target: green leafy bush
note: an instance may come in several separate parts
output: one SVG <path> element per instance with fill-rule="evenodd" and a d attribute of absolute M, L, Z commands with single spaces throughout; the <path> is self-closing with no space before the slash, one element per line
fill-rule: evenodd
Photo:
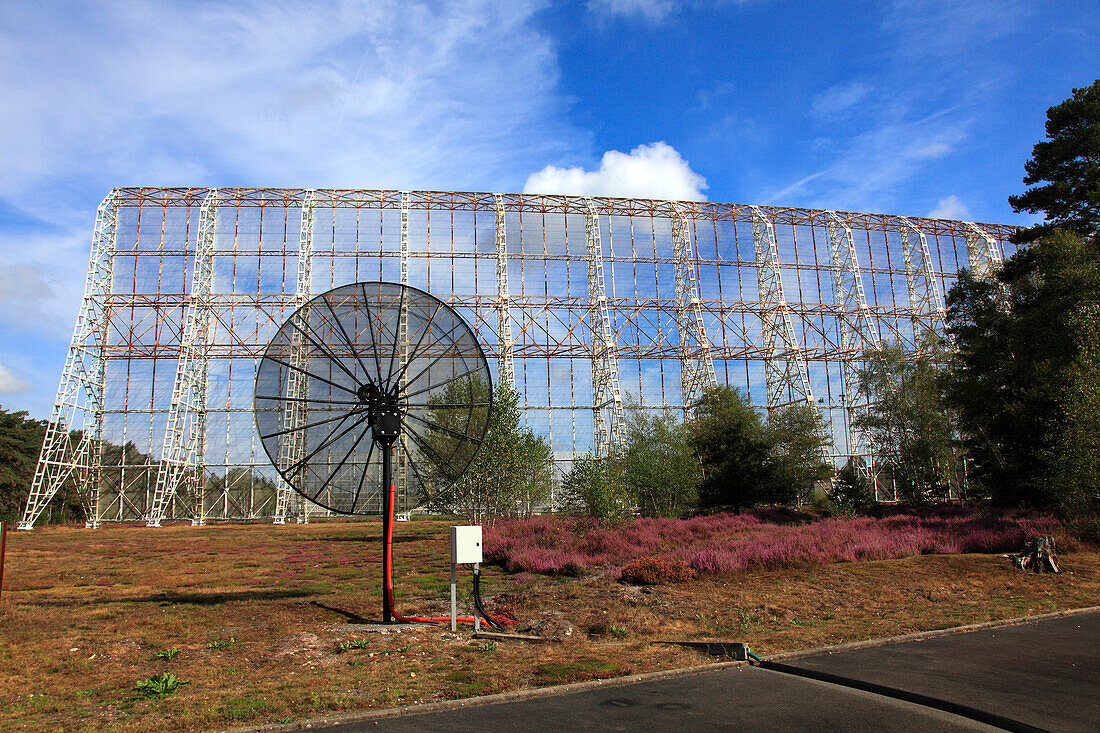
<path fill-rule="evenodd" d="M 189 682 L 180 678 L 172 673 L 162 673 L 140 681 L 136 684 L 134 689 L 138 692 L 150 697 L 164 697 L 174 693 Z"/>

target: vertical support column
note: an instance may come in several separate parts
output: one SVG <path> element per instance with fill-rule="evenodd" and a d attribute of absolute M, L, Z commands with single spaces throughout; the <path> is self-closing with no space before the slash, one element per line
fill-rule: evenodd
<path fill-rule="evenodd" d="M 411 205 L 411 193 L 405 190 L 401 193 L 400 236 L 400 282 L 402 286 L 409 286 L 409 216 Z M 396 507 L 390 509 L 403 511 L 408 508 L 408 469 L 407 460 L 408 450 L 406 433 L 402 431 L 399 441 L 401 449 L 398 453 L 396 483 Z M 404 367 L 408 362 L 409 355 L 408 320 L 408 301 L 406 297 L 401 302 L 398 327 L 399 331 L 400 367 L 401 371 L 399 390 L 402 395 L 406 392 L 408 372 Z"/>
<path fill-rule="evenodd" d="M 205 439 L 207 379 L 212 320 L 213 259 L 218 201 L 217 189 L 210 189 L 201 206 L 190 290 L 181 338 L 180 351 L 154 497 L 146 525 L 158 528 L 182 482 L 186 481 L 199 492 L 192 524 L 203 524 L 205 520 L 202 498 L 205 475 L 203 459 L 203 446 Z"/>
<path fill-rule="evenodd" d="M 308 370 L 308 360 L 309 350 L 302 331 L 309 328 L 309 315 L 307 310 L 300 313 L 299 329 L 295 329 L 292 338 L 291 364 L 295 367 L 288 372 L 286 401 L 283 406 L 282 424 L 281 429 L 286 431 L 280 438 L 280 466 L 297 466 L 305 454 L 305 432 L 296 429 L 308 422 L 308 380 L 304 375 Z M 297 258 L 298 269 L 296 290 L 293 306 L 296 313 L 310 300 L 312 267 L 315 190 L 310 189 L 305 192 L 301 206 L 299 244 Z M 289 484 L 280 475 L 277 482 L 277 499 L 274 524 L 285 524 L 292 498 L 296 495 Z M 303 498 L 300 503 L 300 521 L 308 522 L 307 504 Z"/>
<path fill-rule="evenodd" d="M 499 382 L 515 390 L 515 377 L 513 351 L 514 344 L 511 332 L 510 299 L 507 258 L 505 208 L 502 194 L 494 194 L 496 250 L 497 254 L 497 303 L 499 352 L 498 357 Z"/>
<path fill-rule="evenodd" d="M 808 377 L 808 367 L 798 342 L 791 315 L 791 310 L 785 298 L 780 268 L 778 248 L 773 222 L 758 206 L 750 206 L 761 313 L 762 336 L 767 355 L 765 362 L 765 373 L 767 388 L 767 405 L 769 410 L 801 400 L 815 406 L 815 400 Z"/>
<path fill-rule="evenodd" d="M 965 238 L 968 256 L 968 263 L 970 271 L 976 279 L 988 282 L 995 282 L 997 272 L 1003 264 L 1003 259 L 996 240 L 975 224 L 970 222 L 962 222 L 966 231 Z"/>
<path fill-rule="evenodd" d="M 107 300 L 111 289 L 118 220 L 118 192 L 114 191 L 98 206 L 84 293 L 25 509 L 17 528 L 30 530 L 49 502 L 66 481 L 76 478 L 86 498 L 88 527 L 97 527 L 99 522 L 98 500 L 103 426 L 105 371 L 105 350 L 108 319 Z M 82 430 L 79 438 L 70 435 L 70 430 Z"/>
<path fill-rule="evenodd" d="M 945 310 L 942 294 L 937 283 L 925 235 L 912 221 L 905 217 L 897 217 L 902 225 L 901 230 L 904 262 L 913 334 L 914 346 L 919 350 L 923 350 L 944 336 Z"/>
<path fill-rule="evenodd" d="M 675 267 L 676 295 L 676 316 L 679 341 L 683 405 L 685 414 L 689 413 L 691 407 L 707 388 L 717 386 L 717 381 L 708 339 L 702 315 L 699 291 L 695 271 L 695 254 L 688 222 L 680 205 L 673 202 L 671 220 Z"/>
<path fill-rule="evenodd" d="M 594 453 L 596 457 L 621 454 L 624 447 L 624 416 L 619 381 L 614 329 L 608 308 L 603 270 L 602 243 L 598 213 L 592 199 L 586 197 L 586 250 L 588 262 L 588 286 L 590 302 L 589 316 L 592 344 L 592 371 L 594 427 Z"/>
<path fill-rule="evenodd" d="M 852 427 L 852 420 L 860 414 L 866 406 L 858 403 L 858 366 L 866 349 L 881 349 L 881 341 L 867 302 L 851 228 L 834 212 L 830 211 L 826 213 L 832 272 L 834 281 L 836 317 L 839 333 L 844 389 L 844 406 L 849 414 L 846 427 L 851 454 L 861 456 L 871 456 L 871 448 L 862 432 Z"/>

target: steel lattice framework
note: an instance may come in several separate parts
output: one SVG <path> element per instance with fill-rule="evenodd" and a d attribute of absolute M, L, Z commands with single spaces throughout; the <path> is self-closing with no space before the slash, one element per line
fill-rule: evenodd
<path fill-rule="evenodd" d="M 277 477 L 258 441 L 251 417 L 255 367 L 276 330 L 311 294 L 356 281 L 383 280 L 412 285 L 442 298 L 469 322 L 497 370 L 494 378 L 519 390 L 526 425 L 549 438 L 562 468 L 578 453 L 615 453 L 623 443 L 624 400 L 632 399 L 645 408 L 688 410 L 702 389 L 713 383 L 738 386 L 763 410 L 799 401 L 818 405 L 833 433 L 836 461 L 869 453 L 865 440 L 851 431 L 855 372 L 864 349 L 892 342 L 916 355 L 943 326 L 943 296 L 963 266 L 988 279 L 1011 249 L 1009 226 L 873 214 L 714 203 L 540 195 L 376 190 L 125 188 L 112 191 L 97 211 L 87 283 L 22 525 L 30 529 L 59 487 L 76 484 L 86 501 L 92 526 L 105 522 L 258 518 L 303 520 L 319 508 L 300 504 Z M 288 428 L 308 421 L 305 408 L 286 407 L 280 418 Z M 278 450 L 290 463 L 303 449 L 289 438 Z M 305 386 L 290 381 L 287 396 L 304 398 Z M 399 488 L 399 511 L 416 502 Z M 395 469 L 402 487 L 405 466 Z"/>

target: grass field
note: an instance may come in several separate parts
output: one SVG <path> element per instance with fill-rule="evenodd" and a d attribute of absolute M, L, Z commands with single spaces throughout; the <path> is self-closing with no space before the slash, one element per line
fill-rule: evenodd
<path fill-rule="evenodd" d="M 380 617 L 380 524 L 372 520 L 274 526 L 264 524 L 165 527 L 45 528 L 10 535 L 0 610 L 0 730 L 205 730 L 298 719 L 340 710 L 379 708 L 700 664 L 710 660 L 696 651 L 657 643 L 667 639 L 745 641 L 761 654 L 1093 605 L 1100 599 L 1100 553 L 1084 546 L 1062 554 L 1062 576 L 1022 574 L 996 554 L 930 555 L 707 574 L 674 585 L 639 588 L 620 584 L 606 570 L 569 578 L 487 568 L 482 589 L 491 607 L 509 608 L 531 632 L 562 637 L 561 644 L 490 643 L 440 627 L 415 627 L 398 632 L 352 621 Z M 447 522 L 420 520 L 397 526 L 395 578 L 400 612 L 445 614 L 448 601 Z M 167 673 L 186 683 L 163 695 L 164 681 L 136 690 L 138 682 Z M 470 591 L 468 573 L 460 588 Z"/>

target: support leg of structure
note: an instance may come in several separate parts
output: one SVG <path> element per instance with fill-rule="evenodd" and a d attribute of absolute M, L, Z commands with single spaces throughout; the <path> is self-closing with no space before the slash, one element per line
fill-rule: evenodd
<path fill-rule="evenodd" d="M 589 320 L 592 343 L 592 366 L 594 433 L 594 455 L 620 455 L 624 445 L 624 414 L 620 388 L 614 329 L 608 305 L 603 270 L 602 242 L 598 212 L 592 199 L 586 199 L 586 248 L 588 264 Z"/>
<path fill-rule="evenodd" d="M 846 442 L 852 455 L 864 457 L 867 467 L 871 465 L 872 448 L 867 443 L 865 434 L 852 423 L 866 410 L 866 404 L 859 399 L 858 372 L 865 350 L 881 348 L 881 341 L 867 301 L 851 228 L 836 212 L 826 212 L 831 262 L 835 294 L 836 319 L 839 336 L 844 388 L 844 405 L 848 413 Z"/>
<path fill-rule="evenodd" d="M 101 450 L 105 379 L 105 361 L 104 354 L 109 316 L 106 304 L 111 291 L 119 210 L 119 192 L 114 190 L 98 208 L 83 299 L 80 308 L 25 509 L 17 528 L 30 530 L 53 496 L 71 478 L 75 477 L 86 497 L 94 495 L 94 499 L 86 502 L 91 513 L 87 519 L 92 526 L 98 526 L 98 496 L 101 468 Z M 79 437 L 72 432 L 81 431 Z"/>
<path fill-rule="evenodd" d="M 205 466 L 201 463 L 202 449 L 199 443 L 205 441 L 205 421 L 209 352 L 213 324 L 211 304 L 218 196 L 216 189 L 210 189 L 200 208 L 197 240 L 192 272 L 192 281 L 186 309 L 179 356 L 153 503 L 149 510 L 147 525 L 153 527 L 160 526 L 181 485 L 187 482 L 193 486 L 197 484 L 200 496 L 205 482 Z M 202 521 L 201 512 L 196 516 Z"/>
<path fill-rule="evenodd" d="M 292 337 L 291 362 L 295 368 L 289 371 L 287 382 L 287 398 L 283 408 L 283 435 L 280 440 L 280 466 L 295 466 L 300 464 L 305 451 L 304 433 L 296 428 L 308 422 L 308 400 L 309 380 L 302 375 L 307 371 L 309 349 L 303 334 L 308 326 L 309 316 L 308 310 L 301 314 L 301 328 L 295 330 Z M 303 199 L 301 208 L 297 265 L 297 281 L 294 303 L 295 313 L 309 301 L 311 293 L 315 191 L 308 189 Z M 278 476 L 274 524 L 285 524 L 294 491 L 283 477 Z"/>
<path fill-rule="evenodd" d="M 702 395 L 707 388 L 718 386 L 708 337 L 703 319 L 698 285 L 695 271 L 696 255 L 692 241 L 689 223 L 680 205 L 674 203 L 671 208 L 672 235 L 675 266 L 676 296 L 676 315 L 680 353 L 682 394 L 685 413 L 690 412 L 690 408 Z"/>

